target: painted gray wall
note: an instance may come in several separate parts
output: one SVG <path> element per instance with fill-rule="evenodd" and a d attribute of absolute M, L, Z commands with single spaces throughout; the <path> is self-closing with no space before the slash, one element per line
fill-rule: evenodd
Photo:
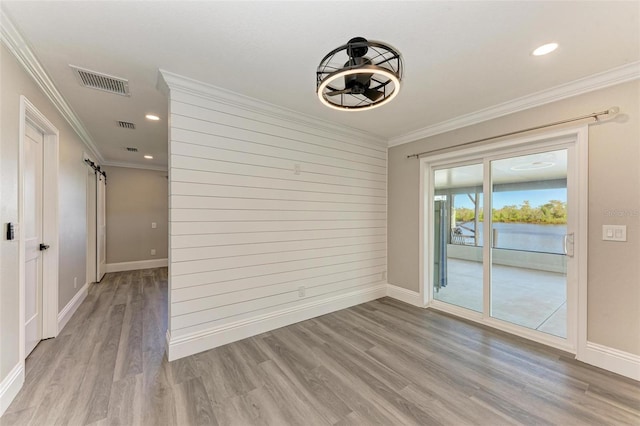
<path fill-rule="evenodd" d="M 18 270 L 18 240 L 7 241 L 4 234 L 7 222 L 18 222 L 18 155 L 20 95 L 24 96 L 59 129 L 59 232 L 59 311 L 63 309 L 83 285 L 86 276 L 86 172 L 83 157 L 84 145 L 77 135 L 7 49 L 0 45 L 0 153 L 0 192 L 1 196 L 0 221 L 3 230 L 0 243 L 0 382 L 19 361 Z M 78 277 L 78 288 L 74 289 L 74 277 Z"/>
<path fill-rule="evenodd" d="M 447 147 L 473 140 L 606 109 L 612 106 L 620 106 L 622 114 L 614 121 L 589 126 L 588 299 L 588 341 L 640 355 L 640 213 L 640 117 L 640 82 L 634 81 L 563 100 L 482 123 L 395 147 L 389 149 L 388 188 L 388 283 L 415 291 L 419 290 L 419 161 L 405 157 L 413 153 Z M 603 224 L 627 225 L 628 243 L 605 242 L 601 240 Z M 606 216 L 611 209 L 630 213 L 619 218 Z"/>
<path fill-rule="evenodd" d="M 167 172 L 121 167 L 103 167 L 107 174 L 106 208 L 107 234 L 106 240 L 107 252 L 107 264 L 157 259 L 166 259 L 168 255 L 168 185 Z M 151 222 L 156 222 L 157 228 L 151 229 Z M 152 256 L 149 251 L 156 248 L 156 255 Z"/>

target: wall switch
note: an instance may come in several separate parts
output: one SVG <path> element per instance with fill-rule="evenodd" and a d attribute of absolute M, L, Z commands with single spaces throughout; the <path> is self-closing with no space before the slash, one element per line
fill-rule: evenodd
<path fill-rule="evenodd" d="M 15 227 L 13 223 L 7 223 L 6 239 L 9 240 L 14 240 L 15 238 Z"/>
<path fill-rule="evenodd" d="M 14 240 L 19 239 L 19 228 L 18 223 L 14 223 L 10 222 L 6 224 L 6 235 L 5 235 L 7 240 Z"/>
<path fill-rule="evenodd" d="M 305 297 L 306 293 L 306 290 L 304 286 L 300 286 L 298 289 L 298 295 L 300 298 Z"/>
<path fill-rule="evenodd" d="M 152 222 L 151 224 L 151 228 L 154 229 L 158 228 L 157 227 L 157 223 L 156 222 Z"/>
<path fill-rule="evenodd" d="M 626 230 L 626 225 L 603 225 L 602 240 L 607 241 L 612 241 L 625 242 L 627 241 Z"/>
<path fill-rule="evenodd" d="M 156 255 L 156 249 L 151 249 L 151 255 L 153 255 L 151 256 Z"/>
<path fill-rule="evenodd" d="M 77 277 L 74 277 L 74 289 L 77 289 Z"/>

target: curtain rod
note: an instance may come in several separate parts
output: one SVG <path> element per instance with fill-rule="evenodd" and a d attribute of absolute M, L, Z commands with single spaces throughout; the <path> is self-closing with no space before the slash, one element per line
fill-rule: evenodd
<path fill-rule="evenodd" d="M 420 158 L 421 155 L 430 154 L 459 147 L 478 143 L 503 137 L 510 136 L 535 130 L 542 129 L 554 126 L 573 122 L 591 118 L 594 118 L 596 122 L 600 121 L 600 116 L 605 115 L 615 116 L 619 111 L 619 107 L 612 107 L 604 111 L 597 112 L 573 118 L 550 123 L 529 128 L 524 129 L 502 134 L 484 138 L 471 141 L 460 144 L 454 146 L 437 149 L 430 151 L 426 151 L 408 155 L 407 158 Z"/>

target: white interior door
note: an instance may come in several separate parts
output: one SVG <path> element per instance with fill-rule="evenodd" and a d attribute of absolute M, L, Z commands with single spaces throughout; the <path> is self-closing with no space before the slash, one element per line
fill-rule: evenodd
<path fill-rule="evenodd" d="M 42 338 L 42 314 L 43 252 L 41 248 L 43 229 L 42 225 L 43 219 L 43 151 L 44 135 L 27 122 L 25 129 L 23 198 L 24 202 L 24 226 L 25 258 L 25 357 L 31 352 Z"/>
<path fill-rule="evenodd" d="M 106 180 L 102 175 L 98 174 L 97 177 L 97 186 L 96 197 L 97 201 L 96 205 L 97 251 L 97 267 L 96 282 L 100 282 L 106 271 Z"/>
<path fill-rule="evenodd" d="M 96 254 L 97 244 L 96 213 L 96 208 L 97 198 L 96 200 L 97 182 L 96 173 L 92 168 L 88 167 L 87 178 L 87 278 L 86 282 L 91 283 L 96 281 L 97 277 L 97 258 Z"/>

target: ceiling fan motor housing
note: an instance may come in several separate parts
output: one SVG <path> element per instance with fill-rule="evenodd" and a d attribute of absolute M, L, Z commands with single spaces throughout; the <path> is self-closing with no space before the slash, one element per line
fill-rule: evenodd
<path fill-rule="evenodd" d="M 350 40 L 347 44 L 347 53 L 350 58 L 359 58 L 364 56 L 368 52 L 367 39 L 360 37 L 355 37 Z"/>
<path fill-rule="evenodd" d="M 359 73 L 357 74 L 345 75 L 344 80 L 345 88 L 350 89 L 352 94 L 363 94 L 370 86 L 372 75 L 371 73 Z M 352 67 L 359 67 L 363 65 L 371 65 L 371 61 L 367 58 L 359 57 L 352 57 L 344 66 L 345 68 Z"/>

